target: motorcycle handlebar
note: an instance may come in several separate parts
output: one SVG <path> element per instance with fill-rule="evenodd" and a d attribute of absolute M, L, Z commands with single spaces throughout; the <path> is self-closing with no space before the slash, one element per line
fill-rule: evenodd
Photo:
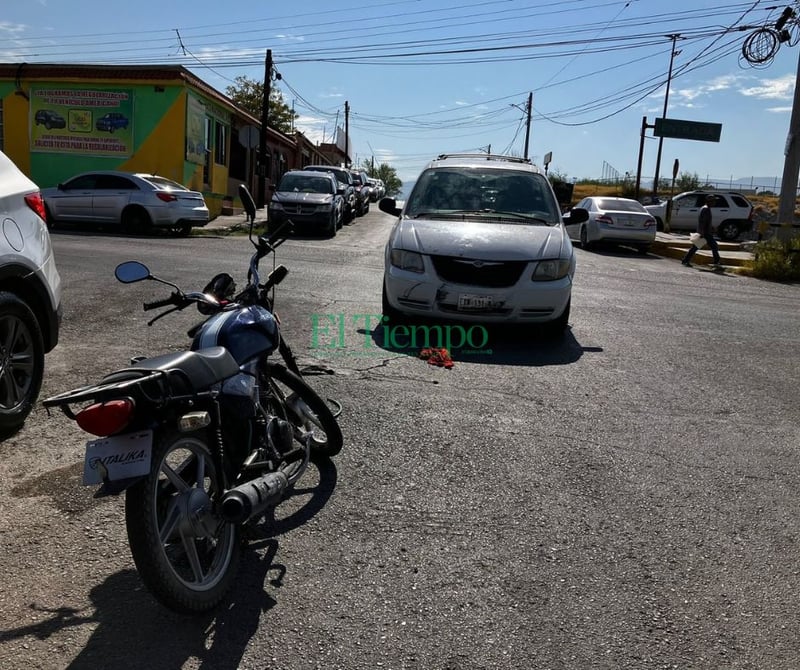
<path fill-rule="evenodd" d="M 169 298 L 158 300 L 152 302 L 146 303 L 148 302 L 143 303 L 143 310 L 148 311 L 171 305 L 177 304 L 175 295 L 171 295 Z"/>
<path fill-rule="evenodd" d="M 293 224 L 291 220 L 287 220 L 281 225 L 270 235 L 262 239 L 268 248 L 272 248 L 287 238 L 287 236 L 293 232 Z"/>

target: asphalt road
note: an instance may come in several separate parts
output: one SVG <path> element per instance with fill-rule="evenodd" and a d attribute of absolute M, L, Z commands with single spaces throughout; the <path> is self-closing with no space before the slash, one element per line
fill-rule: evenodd
<path fill-rule="evenodd" d="M 92 490 L 79 485 L 84 436 L 65 418 L 37 408 L 20 434 L 0 444 L 0 668 L 406 669 L 657 668 L 796 668 L 800 665 L 798 404 L 800 299 L 798 287 L 684 268 L 675 260 L 625 252 L 578 252 L 570 333 L 560 345 L 493 331 L 482 353 L 456 354 L 453 370 L 430 366 L 410 351 L 389 351 L 366 318 L 380 313 L 382 250 L 392 220 L 374 209 L 332 239 L 292 239 L 280 248 L 277 257 L 291 269 L 276 298 L 285 333 L 303 364 L 318 364 L 334 373 L 309 378 L 318 391 L 341 402 L 345 447 L 332 466 L 318 470 L 272 522 L 257 527 L 232 597 L 213 615 L 188 619 L 163 610 L 141 586 L 127 548 L 122 499 L 92 499 Z M 185 289 L 200 289 L 215 272 L 229 271 L 242 283 L 250 250 L 245 238 L 137 238 L 69 230 L 52 235 L 64 284 L 65 319 L 60 347 L 48 355 L 43 397 L 94 379 L 136 356 L 184 348 L 196 315 L 185 313 L 148 326 L 140 304 L 169 292 L 153 283 L 124 286 L 112 280 L 115 264 L 134 257 Z"/>

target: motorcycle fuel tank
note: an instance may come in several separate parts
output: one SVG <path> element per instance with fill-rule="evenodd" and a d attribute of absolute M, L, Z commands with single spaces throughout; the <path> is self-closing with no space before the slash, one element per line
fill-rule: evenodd
<path fill-rule="evenodd" d="M 279 330 L 277 322 L 272 313 L 257 304 L 221 312 L 208 319 L 201 327 L 193 339 L 192 350 L 196 350 L 214 346 L 223 346 L 230 352 L 240 366 L 260 356 L 272 353 L 277 349 L 279 342 Z"/>

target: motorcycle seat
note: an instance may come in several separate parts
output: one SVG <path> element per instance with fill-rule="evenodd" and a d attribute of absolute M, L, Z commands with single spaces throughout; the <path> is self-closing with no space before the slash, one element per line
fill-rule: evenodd
<path fill-rule="evenodd" d="M 171 383 L 178 386 L 175 390 L 190 393 L 207 389 L 215 384 L 240 372 L 239 365 L 227 349 L 223 347 L 217 346 L 194 351 L 185 351 L 165 354 L 141 360 L 130 367 L 115 372 L 104 377 L 102 384 L 114 383 L 149 376 L 151 372 L 161 371 L 169 374 Z"/>

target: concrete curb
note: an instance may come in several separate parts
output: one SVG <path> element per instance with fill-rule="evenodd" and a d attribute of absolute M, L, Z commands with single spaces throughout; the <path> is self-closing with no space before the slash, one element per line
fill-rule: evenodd
<path fill-rule="evenodd" d="M 657 255 L 671 258 L 682 259 L 691 245 L 688 236 L 681 236 L 673 234 L 657 233 L 656 239 L 651 248 L 651 252 Z M 718 242 L 722 265 L 732 267 L 747 267 L 752 261 L 754 256 L 751 252 L 743 250 L 742 245 L 738 243 Z M 707 249 L 700 249 L 694 256 L 692 262 L 698 265 L 711 265 L 713 261 L 713 254 Z"/>

